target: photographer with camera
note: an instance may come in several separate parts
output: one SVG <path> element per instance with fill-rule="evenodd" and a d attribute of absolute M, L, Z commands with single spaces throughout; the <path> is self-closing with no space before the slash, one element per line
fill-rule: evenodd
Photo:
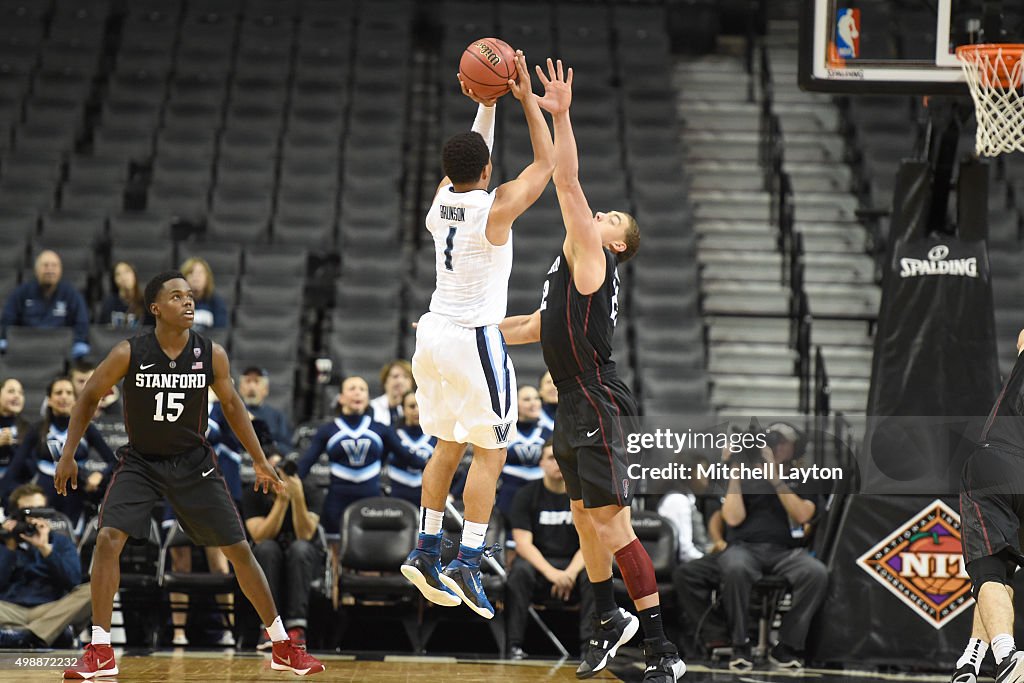
<path fill-rule="evenodd" d="M 65 535 L 53 532 L 46 518 L 51 512 L 42 489 L 34 484 L 25 484 L 16 488 L 10 495 L 10 514 L 0 527 L 0 648 L 17 648 L 51 646 L 71 623 L 83 627 L 91 615 L 90 588 L 89 583 L 83 584 L 79 558 L 74 543 Z"/>
<path fill-rule="evenodd" d="M 246 527 L 255 544 L 253 552 L 267 579 L 276 604 L 280 606 L 282 617 L 289 636 L 295 645 L 304 645 L 309 603 L 310 584 L 325 564 L 325 550 L 314 543 L 324 499 L 323 491 L 314 483 L 302 480 L 298 475 L 297 464 L 292 460 L 286 460 L 277 465 L 277 471 L 285 486 L 284 492 L 264 495 L 245 487 L 242 502 L 242 509 Z M 268 649 L 271 644 L 266 629 L 262 627 L 257 645 L 258 650 Z"/>
<path fill-rule="evenodd" d="M 733 651 L 729 664 L 730 669 L 744 671 L 752 669 L 754 663 L 748 638 L 749 608 L 753 586 L 765 574 L 779 575 L 789 583 L 793 595 L 792 607 L 785 616 L 779 635 L 781 641 L 770 650 L 769 659 L 776 666 L 795 669 L 803 667 L 800 654 L 804 647 L 811 620 L 824 599 L 828 581 L 826 565 L 806 552 L 807 531 L 823 501 L 815 491 L 813 480 L 802 486 L 779 479 L 780 466 L 793 467 L 804 453 L 806 438 L 797 428 L 787 422 L 775 422 L 764 431 L 767 447 L 747 449 L 739 453 L 723 450 L 722 458 L 736 469 L 743 464 L 752 469 L 760 469 L 770 462 L 773 478 L 728 479 L 725 496 L 706 508 L 709 535 L 714 544 L 710 555 L 678 567 L 673 576 L 687 622 L 695 624 L 705 617 L 706 604 L 700 604 L 699 596 L 706 595 L 714 588 L 719 588 Z M 717 618 L 708 615 L 702 636 L 715 640 Z"/>

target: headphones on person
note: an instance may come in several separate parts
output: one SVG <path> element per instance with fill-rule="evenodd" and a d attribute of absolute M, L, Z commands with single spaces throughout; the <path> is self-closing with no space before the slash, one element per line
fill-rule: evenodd
<path fill-rule="evenodd" d="M 784 441 L 793 442 L 793 459 L 800 459 L 805 453 L 807 445 L 807 441 L 803 431 L 799 429 L 791 423 L 781 421 L 773 423 L 766 428 L 765 433 L 766 445 L 774 451 L 775 447 L 780 443 Z"/>

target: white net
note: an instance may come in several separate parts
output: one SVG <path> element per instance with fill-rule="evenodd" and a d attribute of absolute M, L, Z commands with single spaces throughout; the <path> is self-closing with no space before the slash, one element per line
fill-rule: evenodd
<path fill-rule="evenodd" d="M 977 121 L 976 152 L 979 156 L 994 156 L 1015 151 L 1024 151 L 1024 96 L 1021 91 L 1024 84 L 1024 63 L 1022 57 L 1023 45 L 973 45 L 958 48 L 957 52 L 975 104 Z"/>

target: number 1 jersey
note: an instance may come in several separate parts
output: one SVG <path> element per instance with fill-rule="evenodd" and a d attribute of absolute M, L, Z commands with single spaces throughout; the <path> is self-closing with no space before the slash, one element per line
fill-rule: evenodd
<path fill-rule="evenodd" d="M 491 245 L 486 236 L 486 228 L 495 193 L 480 190 L 456 193 L 452 185 L 445 185 L 438 192 L 426 217 L 426 226 L 432 235 L 435 248 L 436 287 L 431 300 L 429 310 L 446 318 L 453 324 L 467 328 L 473 328 L 499 324 L 506 315 L 508 283 L 512 266 L 512 234 L 502 246 Z"/>
<path fill-rule="evenodd" d="M 189 339 L 178 358 L 171 359 L 163 352 L 154 332 L 128 339 L 131 349 L 130 366 L 123 383 L 123 399 L 125 422 L 130 447 L 142 455 L 167 456 L 185 453 L 205 444 L 208 418 L 208 387 L 213 383 L 213 365 L 212 342 L 190 330 Z"/>

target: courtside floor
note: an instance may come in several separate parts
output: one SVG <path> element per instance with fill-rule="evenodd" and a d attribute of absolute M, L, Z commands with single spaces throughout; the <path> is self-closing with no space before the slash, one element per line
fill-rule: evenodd
<path fill-rule="evenodd" d="M 519 662 L 449 657 L 417 657 L 394 655 L 318 655 L 328 670 L 309 678 L 310 681 L 356 683 L 405 683 L 415 681 L 456 681 L 468 683 L 529 683 L 543 681 L 575 681 L 576 661 L 530 660 Z M 122 651 L 117 648 L 120 676 L 98 680 L 140 683 L 161 683 L 175 681 L 229 682 L 270 681 L 300 681 L 292 673 L 272 671 L 269 667 L 269 655 L 201 650 Z M 790 681 L 813 681 L 817 683 L 858 683 L 874 681 L 928 681 L 938 683 L 948 681 L 948 675 L 916 675 L 847 671 L 841 672 L 812 669 L 797 673 L 773 671 L 761 668 L 741 674 L 700 664 L 692 664 L 683 679 L 683 683 L 784 683 Z M 34 666 L 15 663 L 19 657 L 38 660 L 74 657 L 80 653 L 71 651 L 23 652 L 3 651 L 0 655 L 0 681 L 32 683 L 61 681 L 63 667 L 37 660 Z M 639 683 L 644 675 L 638 649 L 627 648 L 622 651 L 610 670 L 590 680 Z"/>

